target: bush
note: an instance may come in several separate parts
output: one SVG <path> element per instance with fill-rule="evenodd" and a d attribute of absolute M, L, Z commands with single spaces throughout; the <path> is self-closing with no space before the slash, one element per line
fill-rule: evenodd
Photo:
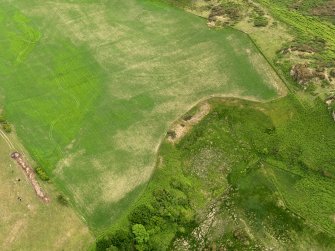
<path fill-rule="evenodd" d="M 268 25 L 269 21 L 267 17 L 263 16 L 258 16 L 254 18 L 254 26 L 257 27 L 266 27 Z"/>
<path fill-rule="evenodd" d="M 110 248 L 112 244 L 110 238 L 109 238 L 106 236 L 104 236 L 104 237 L 97 240 L 96 245 L 96 251 L 105 251 L 109 249 L 107 248 Z"/>
<path fill-rule="evenodd" d="M 210 14 L 208 18 L 209 21 L 215 21 L 217 16 L 221 16 L 225 15 L 225 16 L 229 17 L 230 20 L 235 21 L 239 20 L 241 17 L 241 10 L 240 12 L 241 7 L 239 4 L 232 2 L 228 2 L 217 6 L 214 6 L 211 10 Z"/>
<path fill-rule="evenodd" d="M 44 181 L 49 181 L 50 179 L 49 177 L 42 167 L 36 167 L 35 170 L 35 172 L 40 179 Z"/>
<path fill-rule="evenodd" d="M 150 223 L 152 217 L 153 217 L 153 210 L 146 205 L 144 204 L 137 207 L 130 213 L 129 217 L 128 217 L 130 222 L 134 224 L 141 224 L 146 225 Z"/>
<path fill-rule="evenodd" d="M 4 122 L 3 124 L 2 122 L 2 126 L 3 130 L 7 133 L 10 133 L 12 131 L 12 127 L 8 122 Z"/>
<path fill-rule="evenodd" d="M 68 206 L 69 203 L 68 200 L 64 195 L 60 194 L 57 196 L 57 200 L 61 205 Z"/>
<path fill-rule="evenodd" d="M 229 18 L 235 21 L 240 19 L 241 15 L 241 10 L 240 12 L 241 6 L 238 4 L 233 2 L 229 2 L 222 5 L 225 13 Z"/>
<path fill-rule="evenodd" d="M 122 250 L 128 250 L 128 249 L 129 246 L 132 242 L 131 238 L 130 233 L 122 229 L 120 229 L 115 232 L 115 233 L 110 236 L 110 241 L 112 245 Z"/>
<path fill-rule="evenodd" d="M 136 245 L 135 244 L 136 249 L 141 251 L 142 250 L 147 250 L 148 243 L 149 239 L 149 235 L 144 226 L 140 224 L 136 224 L 132 226 L 132 231 L 135 237 Z"/>

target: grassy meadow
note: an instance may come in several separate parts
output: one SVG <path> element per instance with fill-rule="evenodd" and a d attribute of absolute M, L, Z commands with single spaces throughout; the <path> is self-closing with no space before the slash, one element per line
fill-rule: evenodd
<path fill-rule="evenodd" d="M 273 99 L 286 92 L 279 78 L 246 35 L 232 29 L 210 30 L 202 19 L 156 1 L 131 0 L 127 1 L 45 1 L 39 0 L 20 1 L 2 1 L 0 6 L 0 61 L 0 91 L 5 97 L 5 115 L 15 127 L 18 135 L 33 159 L 44 168 L 57 188 L 70 198 L 70 202 L 95 234 L 115 223 L 140 194 L 154 169 L 158 147 L 170 124 L 202 99 L 212 96 L 231 96 L 263 101 Z"/>

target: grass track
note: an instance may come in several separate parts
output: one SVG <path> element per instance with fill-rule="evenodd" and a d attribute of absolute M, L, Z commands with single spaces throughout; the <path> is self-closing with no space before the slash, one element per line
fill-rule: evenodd
<path fill-rule="evenodd" d="M 46 168 L 60 189 L 66 193 L 93 230 L 98 231 L 112 224 L 133 201 L 141 191 L 141 185 L 148 180 L 154 167 L 156 150 L 170 123 L 200 100 L 212 95 L 234 96 L 262 100 L 268 100 L 277 97 L 276 88 L 283 84 L 245 34 L 230 29 L 218 31 L 209 30 L 202 19 L 165 5 L 144 1 L 110 1 L 103 3 L 96 1 L 58 1 L 50 2 L 35 0 L 30 2 L 18 1 L 1 4 L 3 19 L 11 25 L 15 20 L 13 13 L 22 13 L 28 17 L 29 28 L 40 34 L 38 42 L 22 64 L 1 65 L 0 77 L 6 97 L 6 111 L 10 120 L 16 126 L 18 134 L 33 157 Z M 19 40 L 8 35 L 6 29 L 1 28 L 6 41 Z M 14 49 L 6 59 L 16 58 L 20 49 Z M 0 48 L 7 46 L 0 41 Z M 26 28 L 18 27 L 19 32 Z M 6 12 L 9 8 L 16 11 Z"/>

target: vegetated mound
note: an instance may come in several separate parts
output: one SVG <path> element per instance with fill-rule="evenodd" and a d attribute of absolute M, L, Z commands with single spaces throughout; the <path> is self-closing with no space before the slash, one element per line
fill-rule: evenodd
<path fill-rule="evenodd" d="M 139 201 L 132 208 L 128 216 L 118 227 L 114 227 L 108 235 L 98 241 L 97 250 L 109 248 L 129 249 L 134 247 L 138 250 L 226 250 L 289 250 L 335 250 L 335 201 L 333 195 L 335 191 L 334 183 L 335 175 L 334 163 L 335 141 L 335 126 L 322 102 L 318 100 L 309 104 L 306 110 L 296 98 L 290 96 L 279 100 L 265 104 L 233 99 L 215 99 L 209 102 L 212 108 L 207 116 L 176 144 L 165 141 L 160 149 L 156 171 Z M 141 225 L 141 235 L 133 229 Z"/>
<path fill-rule="evenodd" d="M 135 200 L 150 177 L 154 167 L 156 151 L 170 124 L 199 100 L 212 95 L 238 96 L 261 100 L 268 100 L 276 97 L 283 83 L 246 35 L 231 29 L 219 31 L 209 30 L 204 20 L 167 5 L 154 1 L 120 0 L 102 1 L 53 1 L 36 0 L 28 2 L 12 1 L 1 3 L 1 20 L 6 24 L 0 27 L 0 52 L 5 63 L 0 65 L 1 86 L 6 96 L 6 112 L 27 149 L 39 166 L 43 166 L 50 178 L 77 209 L 92 229 L 97 232 L 115 222 Z"/>
<path fill-rule="evenodd" d="M 330 1 L 326 1 L 324 4 L 314 7 L 311 11 L 312 14 L 318 16 L 335 16 L 335 1 L 333 0 L 328 0 Z"/>
<path fill-rule="evenodd" d="M 307 0 L 303 1 L 297 0 L 289 0 L 288 6 L 292 9 L 295 9 L 299 11 L 302 11 L 307 14 L 311 14 L 317 16 L 331 16 L 335 15 L 335 1 L 333 0 Z"/>

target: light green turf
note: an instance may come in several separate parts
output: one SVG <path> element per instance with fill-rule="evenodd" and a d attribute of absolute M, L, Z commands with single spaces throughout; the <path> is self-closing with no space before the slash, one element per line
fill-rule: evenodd
<path fill-rule="evenodd" d="M 23 0 L 1 4 L 1 28 L 0 51 L 4 50 L 9 42 L 13 44 L 13 48 L 3 59 L 7 63 L 0 65 L 0 82 L 6 97 L 6 112 L 10 121 L 16 126 L 18 134 L 33 157 L 46 169 L 60 189 L 70 197 L 72 203 L 83 216 L 93 230 L 98 231 L 110 226 L 137 197 L 152 172 L 159 143 L 171 123 L 200 100 L 212 95 L 235 96 L 263 100 L 268 100 L 277 97 L 277 89 L 282 89 L 282 83 L 246 35 L 231 29 L 219 30 L 209 30 L 204 20 L 168 6 L 151 2 L 131 0 L 125 1 L 53 1 L 35 0 L 27 2 Z M 17 13 L 28 17 L 23 23 L 15 24 Z M 27 48 L 25 55 L 17 61 L 22 47 Z M 15 33 L 22 34 L 12 37 L 9 33 L 16 24 Z M 25 30 L 31 31 L 32 36 L 26 34 Z"/>

